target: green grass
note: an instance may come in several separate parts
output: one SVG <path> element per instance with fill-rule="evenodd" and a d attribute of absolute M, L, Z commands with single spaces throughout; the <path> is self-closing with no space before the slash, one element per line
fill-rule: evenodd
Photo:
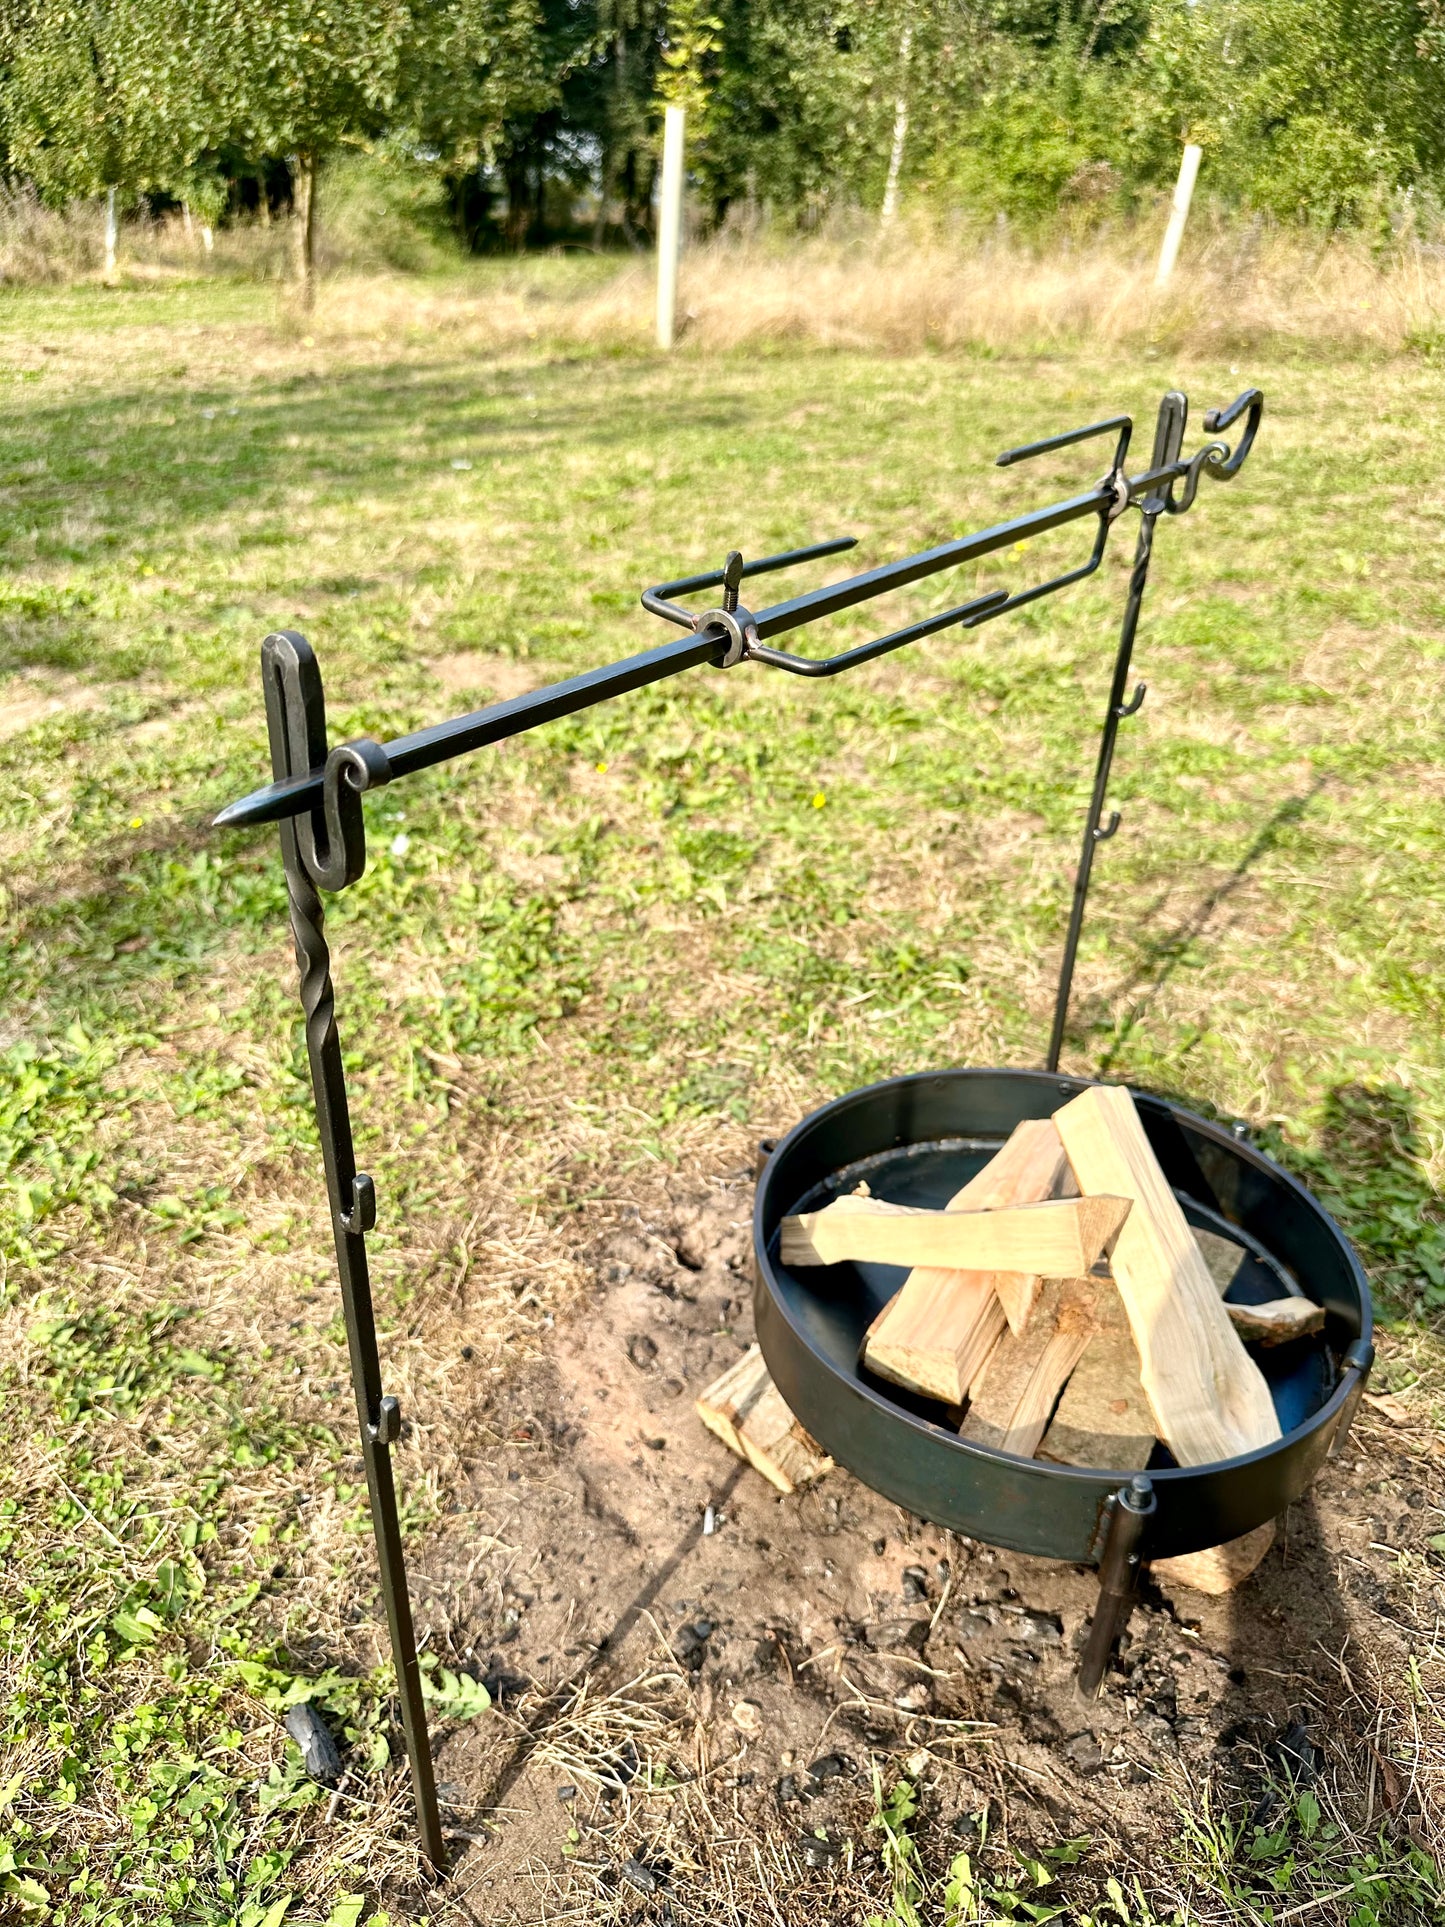
<path fill-rule="evenodd" d="M 668 574 L 850 531 L 866 566 L 1092 480 L 1098 457 L 1078 450 L 998 473 L 999 448 L 1186 386 L 1201 412 L 1256 379 L 1270 406 L 1250 468 L 1162 530 L 1136 665 L 1151 695 L 1122 733 L 1113 793 L 1125 826 L 1099 857 L 1067 1059 L 1247 1120 L 1340 1211 L 1403 1338 L 1444 1309 L 1445 794 L 1439 377 L 1419 365 L 1115 366 L 1081 351 L 1012 361 L 777 353 L 672 361 L 557 342 L 490 350 L 462 326 L 298 330 L 263 289 L 197 287 L 0 295 L 0 703 L 23 704 L 0 809 L 5 941 L 0 953 L 0 1255 L 5 1260 L 1 1624 L 8 1642 L 0 1879 L 21 1919 L 346 1924 L 398 1901 L 411 1870 L 332 1290 L 274 839 L 210 833 L 209 815 L 266 773 L 256 647 L 269 627 L 300 626 L 321 654 L 334 738 L 397 731 L 661 641 L 636 592 Z M 361 1154 L 383 1200 L 374 1258 L 384 1345 L 442 1412 L 475 1197 L 524 1254 L 479 1289 L 487 1359 L 533 1351 L 576 1292 L 570 1229 L 631 1171 L 724 1162 L 811 1102 L 873 1078 L 941 1063 L 1039 1061 L 1133 529 L 1094 580 L 993 627 L 936 639 L 840 683 L 702 670 L 383 793 L 368 803 L 371 867 L 330 913 Z M 351 1737 L 367 1813 L 329 1830 L 273 1715 L 308 1691 Z M 835 624 L 831 648 L 993 584 L 1020 587 L 1074 554 L 1077 531 Z M 439 1517 L 453 1460 L 400 1453 L 408 1522 L 420 1533 Z M 440 1711 L 476 1711 L 441 1679 Z"/>

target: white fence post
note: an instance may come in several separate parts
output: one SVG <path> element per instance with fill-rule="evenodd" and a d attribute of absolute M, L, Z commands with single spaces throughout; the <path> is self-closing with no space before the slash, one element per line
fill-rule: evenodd
<path fill-rule="evenodd" d="M 1191 143 L 1185 145 L 1168 223 L 1162 245 L 1154 286 L 1162 289 L 1168 282 L 1176 265 L 1202 157 L 1202 147 Z"/>
<path fill-rule="evenodd" d="M 106 196 L 104 234 L 104 277 L 107 283 L 115 279 L 118 236 L 117 199 L 116 187 L 110 186 Z"/>
<path fill-rule="evenodd" d="M 657 297 L 656 314 L 657 341 L 660 348 L 670 350 L 673 345 L 681 229 L 684 159 L 685 110 L 681 106 L 669 105 L 665 111 L 661 190 L 658 227 Z"/>

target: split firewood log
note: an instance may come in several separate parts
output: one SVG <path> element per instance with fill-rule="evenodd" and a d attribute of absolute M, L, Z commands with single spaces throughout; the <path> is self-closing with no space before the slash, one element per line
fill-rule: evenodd
<path fill-rule="evenodd" d="M 780 1256 L 786 1266 L 828 1265 L 848 1261 L 955 1269 L 1026 1272 L 1047 1276 L 1083 1276 L 1112 1249 L 1131 1208 L 1128 1199 L 1098 1194 L 985 1211 L 963 1210 L 933 1211 L 860 1196 L 842 1196 L 822 1209 L 783 1219 Z"/>
<path fill-rule="evenodd" d="M 1115 1285 L 1099 1285 L 1094 1310 L 1096 1328 L 1065 1386 L 1037 1455 L 1062 1463 L 1118 1471 L 1141 1471 L 1149 1461 L 1156 1439 L 1154 1421 L 1140 1378 L 1139 1355 L 1123 1303 Z"/>
<path fill-rule="evenodd" d="M 1182 1466 L 1209 1463 L 1250 1451 L 1280 1438 L 1280 1428 L 1267 1384 L 1235 1331 L 1192 1233 L 1150 1147 L 1129 1091 L 1096 1085 L 1057 1111 L 1055 1121 L 1084 1197 L 1129 1197 L 1135 1206 L 1120 1227 L 1110 1262 L 1139 1352 L 1141 1378 L 1158 1432 Z"/>
<path fill-rule="evenodd" d="M 1084 1355 L 1098 1329 L 1098 1297 L 1115 1291 L 1109 1281 L 1046 1279 L 1029 1328 L 1020 1337 L 1009 1333 L 1002 1336 L 972 1397 L 960 1431 L 963 1439 L 1027 1457 L 1033 1456 L 1045 1432 L 1062 1389 Z"/>
<path fill-rule="evenodd" d="M 742 1357 L 707 1388 L 694 1406 L 703 1423 L 734 1452 L 758 1469 L 780 1491 L 786 1494 L 832 1470 L 833 1462 L 801 1426 L 772 1381 L 759 1346 L 755 1343 Z"/>
<path fill-rule="evenodd" d="M 1274 1542 L 1276 1530 L 1273 1520 L 1231 1541 L 1196 1553 L 1150 1562 L 1149 1570 L 1155 1578 L 1168 1583 L 1181 1584 L 1207 1594 L 1221 1596 L 1234 1589 L 1257 1568 Z"/>
<path fill-rule="evenodd" d="M 951 1407 L 961 1407 L 1006 1329 L 1021 1334 L 1027 1326 L 1043 1281 L 1037 1273 L 917 1266 L 902 1287 L 872 1323 L 864 1342 L 861 1361 L 879 1376 L 939 1400 Z M 1001 1150 L 950 1199 L 949 1210 L 989 1210 L 1078 1194 L 1056 1130 L 1049 1120 L 1027 1120 L 1019 1124 Z"/>

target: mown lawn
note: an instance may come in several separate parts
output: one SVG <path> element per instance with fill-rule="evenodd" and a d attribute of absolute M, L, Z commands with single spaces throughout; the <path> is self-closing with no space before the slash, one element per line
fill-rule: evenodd
<path fill-rule="evenodd" d="M 777 352 L 708 360 L 549 340 L 498 349 L 472 321 L 486 283 L 449 295 L 448 324 L 339 288 L 306 333 L 261 289 L 219 286 L 0 295 L 0 717 L 5 733 L 0 1111 L 0 1604 L 5 1635 L 0 1886 L 17 1919 L 263 1923 L 444 1918 L 451 1903 L 417 1897 L 386 1678 L 273 835 L 213 835 L 208 818 L 267 772 L 256 652 L 269 627 L 300 627 L 321 655 L 334 737 L 389 735 L 664 640 L 636 596 L 663 576 L 848 532 L 864 567 L 1077 487 L 1102 465 L 1089 449 L 998 472 L 990 459 L 1011 443 L 1130 407 L 1146 452 L 1159 391 L 1179 384 L 1202 412 L 1257 381 L 1269 412 L 1247 471 L 1162 529 L 1136 664 L 1150 696 L 1123 731 L 1112 796 L 1124 828 L 1100 855 L 1067 1059 L 1246 1121 L 1335 1205 L 1393 1321 L 1377 1388 L 1437 1424 L 1445 1282 L 1445 883 L 1445 488 L 1439 371 L 1422 363 L 1114 364 L 1083 349 L 975 360 Z M 388 1372 L 415 1424 L 397 1458 L 415 1532 L 441 1531 L 455 1480 L 486 1445 L 485 1389 L 539 1352 L 580 1291 L 591 1223 L 624 1190 L 674 1168 L 721 1169 L 817 1100 L 878 1076 L 943 1063 L 1039 1062 L 1133 532 L 1131 517 L 1099 577 L 992 627 L 936 638 L 837 683 L 703 670 L 384 792 L 368 804 L 371 867 L 331 913 L 360 1149 L 383 1201 L 373 1257 Z M 1079 531 L 834 624 L 829 647 L 1061 565 Z M 322 1703 L 350 1743 L 354 1793 L 339 1806 L 304 1778 L 274 1715 L 302 1695 Z M 1445 1670 L 1425 1637 L 1399 1690 L 1437 1746 Z M 1438 1588 L 1445 1521 L 1422 1505 L 1406 1556 L 1417 1584 Z M 477 1696 L 441 1661 L 432 1674 L 438 1718 L 471 1715 Z"/>

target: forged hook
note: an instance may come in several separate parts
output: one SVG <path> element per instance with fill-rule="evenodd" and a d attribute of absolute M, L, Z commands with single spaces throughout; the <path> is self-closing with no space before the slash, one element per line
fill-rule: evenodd
<path fill-rule="evenodd" d="M 1121 823 L 1121 813 L 1117 810 L 1112 810 L 1106 827 L 1094 827 L 1093 836 L 1095 842 L 1102 842 L 1111 839 L 1117 832 Z"/>
<path fill-rule="evenodd" d="M 297 821 L 297 840 L 303 862 L 317 888 L 330 892 L 341 891 L 364 873 L 366 857 L 362 796 L 365 791 L 385 785 L 394 774 L 383 747 L 370 738 L 361 738 L 337 746 L 326 758 L 322 808 Z"/>
<path fill-rule="evenodd" d="M 1118 719 L 1125 719 L 1137 713 L 1144 702 L 1148 686 L 1146 682 L 1141 681 L 1137 686 L 1131 699 L 1125 704 L 1116 707 L 1115 714 Z"/>

